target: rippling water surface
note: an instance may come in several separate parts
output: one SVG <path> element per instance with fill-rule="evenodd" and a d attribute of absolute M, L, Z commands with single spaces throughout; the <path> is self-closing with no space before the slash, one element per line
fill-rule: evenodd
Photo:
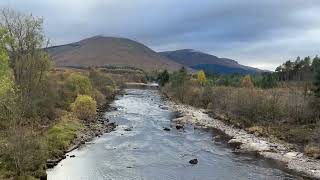
<path fill-rule="evenodd" d="M 48 170 L 48 179 L 51 180 L 165 180 L 197 180 L 232 179 L 299 179 L 298 177 L 289 174 L 277 168 L 274 162 L 252 156 L 235 154 L 224 143 L 214 142 L 213 139 L 214 132 L 204 130 L 194 129 L 191 125 L 182 130 L 177 130 L 173 127 L 171 131 L 164 131 L 162 127 L 170 127 L 171 123 L 172 112 L 163 107 L 165 106 L 157 90 L 141 90 L 127 89 L 125 95 L 120 97 L 112 104 L 119 109 L 112 112 L 108 112 L 106 115 L 110 120 L 115 122 L 119 125 L 114 132 L 106 134 L 81 148 L 68 154 L 77 156 L 74 158 L 68 158 L 62 161 L 59 165 L 52 169 Z M 188 160 L 196 158 L 200 161 L 197 165 L 189 165 Z M 124 131 L 128 127 L 132 127 L 132 131 Z"/>

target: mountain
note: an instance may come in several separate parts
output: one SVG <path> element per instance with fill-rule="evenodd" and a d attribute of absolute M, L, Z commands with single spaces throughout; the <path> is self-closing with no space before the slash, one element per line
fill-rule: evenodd
<path fill-rule="evenodd" d="M 263 70 L 239 64 L 237 61 L 231 59 L 225 58 L 220 58 L 216 56 L 205 53 L 191 49 L 183 49 L 181 50 L 171 51 L 159 52 L 162 56 L 166 57 L 178 63 L 191 68 L 199 70 L 203 70 L 207 73 L 211 73 L 211 74 L 215 73 L 220 74 L 230 74 L 234 73 L 247 74 L 254 74 L 258 73 L 263 72 Z"/>
<path fill-rule="evenodd" d="M 52 58 L 56 66 L 60 67 L 69 66 L 79 67 L 96 66 L 107 66 L 126 67 L 130 67 L 139 68 L 148 71 L 154 70 L 167 69 L 172 71 L 177 70 L 183 66 L 165 57 L 160 55 L 154 51 L 142 44 L 138 42 L 128 39 L 124 38 L 106 37 L 100 36 L 96 36 L 86 39 L 82 40 L 78 42 L 64 45 L 50 47 L 46 49 L 49 54 Z"/>

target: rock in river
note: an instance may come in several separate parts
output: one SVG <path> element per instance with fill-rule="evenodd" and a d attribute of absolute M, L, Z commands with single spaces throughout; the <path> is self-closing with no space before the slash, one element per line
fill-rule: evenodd
<path fill-rule="evenodd" d="M 198 163 L 198 160 L 197 159 L 193 159 L 189 161 L 189 163 L 194 165 Z"/>
<path fill-rule="evenodd" d="M 166 128 L 163 128 L 164 131 L 170 131 L 170 128 L 164 127 Z"/>
<path fill-rule="evenodd" d="M 132 128 L 128 127 L 129 128 L 125 128 L 124 131 L 132 131 Z"/>
<path fill-rule="evenodd" d="M 178 130 L 183 128 L 183 125 L 177 124 L 176 126 L 176 130 L 177 128 Z"/>

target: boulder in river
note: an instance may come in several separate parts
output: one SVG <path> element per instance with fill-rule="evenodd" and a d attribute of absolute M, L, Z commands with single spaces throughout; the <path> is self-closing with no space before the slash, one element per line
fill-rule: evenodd
<path fill-rule="evenodd" d="M 125 128 L 124 131 L 132 131 L 132 128 L 128 127 L 129 128 Z"/>
<path fill-rule="evenodd" d="M 198 160 L 197 159 L 193 159 L 189 161 L 189 163 L 194 165 L 198 163 Z"/>
<path fill-rule="evenodd" d="M 166 127 L 162 129 L 165 131 L 170 131 L 171 129 Z"/>
<path fill-rule="evenodd" d="M 179 124 L 177 124 L 176 126 L 176 130 L 177 128 L 178 130 L 184 128 L 183 125 Z"/>

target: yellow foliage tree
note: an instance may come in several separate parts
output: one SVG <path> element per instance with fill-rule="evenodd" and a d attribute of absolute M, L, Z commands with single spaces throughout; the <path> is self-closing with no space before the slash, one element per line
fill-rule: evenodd
<path fill-rule="evenodd" d="M 205 73 L 202 69 L 201 71 L 198 72 L 197 77 L 198 82 L 202 85 L 204 85 L 207 81 Z"/>
<path fill-rule="evenodd" d="M 254 84 L 253 83 L 250 75 L 246 75 L 246 76 L 242 78 L 241 82 L 241 86 L 247 88 L 253 88 L 254 86 Z"/>
<path fill-rule="evenodd" d="M 5 49 L 5 42 L 7 38 L 7 37 L 6 33 L 4 29 L 0 28 L 0 96 L 5 95 L 5 93 L 12 89 L 13 83 L 13 81 L 11 71 L 9 65 L 9 61 L 8 63 L 9 58 Z"/>

